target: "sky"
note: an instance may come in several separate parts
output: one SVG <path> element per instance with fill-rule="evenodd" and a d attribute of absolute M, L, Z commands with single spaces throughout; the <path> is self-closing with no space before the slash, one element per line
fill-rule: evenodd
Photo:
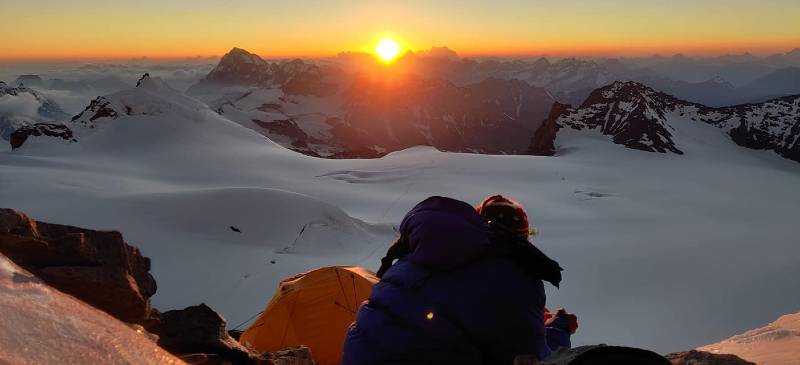
<path fill-rule="evenodd" d="M 1 60 L 120 59 L 144 57 L 173 58 L 221 55 L 234 46 L 268 57 L 331 56 L 343 51 L 370 51 L 386 34 L 393 37 L 406 49 L 416 50 L 445 45 L 465 55 L 639 55 L 685 53 L 707 55 L 748 51 L 757 54 L 784 52 L 800 46 L 800 0 L 586 0 L 528 0 L 486 1 L 458 0 L 416 1 L 297 0 L 291 1 L 247 0 L 232 1 L 204 0 L 90 0 L 76 1 L 54 0 L 0 0 L 0 34 L 3 34 Z"/>

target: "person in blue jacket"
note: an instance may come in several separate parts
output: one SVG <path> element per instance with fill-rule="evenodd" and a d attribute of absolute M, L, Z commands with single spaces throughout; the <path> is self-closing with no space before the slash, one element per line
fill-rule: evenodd
<path fill-rule="evenodd" d="M 488 198 L 477 210 L 466 203 L 446 197 L 431 197 L 418 204 L 405 216 L 399 228 L 400 238 L 390 248 L 377 275 L 382 279 L 375 286 L 368 301 L 360 308 L 346 336 L 342 360 L 343 365 L 418 364 L 512 364 L 517 356 L 532 356 L 539 360 L 545 359 L 559 346 L 569 347 L 569 335 L 575 330 L 570 328 L 571 318 L 564 321 L 549 319 L 553 326 L 546 329 L 544 279 L 557 287 L 561 280 L 561 267 L 528 242 L 528 222 L 520 205 L 498 196 Z M 521 222 L 515 225 L 507 218 L 516 214 Z M 497 205 L 509 205 L 514 209 L 501 209 Z"/>

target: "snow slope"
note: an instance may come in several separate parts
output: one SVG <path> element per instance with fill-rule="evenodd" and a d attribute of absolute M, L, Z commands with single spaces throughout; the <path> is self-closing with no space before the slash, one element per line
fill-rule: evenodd
<path fill-rule="evenodd" d="M 35 277 L 17 266 L 4 256 L 0 255 L 0 337 L 0 362 L 6 364 L 181 364 L 184 363 L 157 346 L 152 339 L 107 314 L 44 284 Z"/>
<path fill-rule="evenodd" d="M 416 147 L 371 160 L 322 160 L 291 152 L 153 79 L 140 87 L 104 97 L 117 115 L 93 118 L 98 111 L 90 111 L 72 123 L 79 141 L 71 144 L 37 136 L 16 151 L 0 153 L 0 206 L 13 207 L 42 220 L 97 229 L 117 229 L 153 261 L 153 273 L 160 286 L 154 304 L 163 310 L 204 302 L 221 311 L 233 327 L 262 310 L 281 278 L 322 265 L 359 265 L 374 268 L 394 235 L 392 228 L 412 206 L 431 194 L 447 195 L 473 203 L 492 193 L 508 194 L 525 204 L 541 233 L 536 243 L 566 268 L 562 290 L 548 289 L 550 307 L 565 306 L 579 315 L 582 324 L 574 343 L 604 343 L 646 347 L 664 352 L 687 349 L 758 325 L 779 313 L 794 310 L 800 300 L 796 210 L 800 203 L 800 166 L 768 152 L 747 150 L 733 144 L 715 127 L 686 120 L 674 133 L 685 133 L 684 156 L 643 152 L 608 143 L 599 133 L 568 130 L 559 134 L 559 157 L 493 156 L 439 152 L 431 148 Z"/>

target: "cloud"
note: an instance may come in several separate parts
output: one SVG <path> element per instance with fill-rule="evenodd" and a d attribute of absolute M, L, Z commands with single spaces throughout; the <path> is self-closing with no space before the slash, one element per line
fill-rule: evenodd
<path fill-rule="evenodd" d="M 14 95 L 8 94 L 0 96 L 0 114 L 1 118 L 16 119 L 35 120 L 38 115 L 38 110 L 43 103 L 30 93 L 21 93 L 18 95 Z"/>
<path fill-rule="evenodd" d="M 44 81 L 44 87 L 34 88 L 40 94 L 56 103 L 68 114 L 73 115 L 79 113 L 95 98 L 133 87 L 138 79 L 145 73 L 161 78 L 172 87 L 180 91 L 184 91 L 207 75 L 219 59 L 204 58 L 202 59 L 167 60 L 139 60 L 107 62 L 7 63 L 0 65 L 0 79 L 12 83 L 19 75 L 30 74 L 39 75 Z M 23 116 L 29 119 L 36 116 L 34 104 L 29 94 L 20 100 L 5 97 L 0 114 L 16 115 L 18 119 Z"/>

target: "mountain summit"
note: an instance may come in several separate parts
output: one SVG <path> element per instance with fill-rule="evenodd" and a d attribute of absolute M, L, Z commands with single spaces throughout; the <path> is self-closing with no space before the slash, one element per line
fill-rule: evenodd
<path fill-rule="evenodd" d="M 265 61 L 257 55 L 239 48 L 234 48 L 221 58 L 217 66 L 204 78 L 187 90 L 187 94 L 195 96 L 214 93 L 225 87 L 251 87 L 268 88 L 279 87 L 289 94 L 325 96 L 335 92 L 333 85 L 325 81 L 326 76 L 318 66 L 298 59 L 287 61 L 272 63 Z"/>
<path fill-rule="evenodd" d="M 231 85 L 238 84 L 267 86 L 272 80 L 272 73 L 269 64 L 258 56 L 240 48 L 234 48 L 223 56 L 218 64 L 199 84 L 191 88 L 198 88 L 207 84 Z"/>

